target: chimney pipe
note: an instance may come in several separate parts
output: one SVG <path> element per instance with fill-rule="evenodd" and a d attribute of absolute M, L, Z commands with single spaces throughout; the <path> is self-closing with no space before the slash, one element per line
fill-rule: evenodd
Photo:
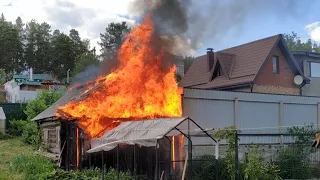
<path fill-rule="evenodd" d="M 214 62 L 214 55 L 213 48 L 208 48 L 206 49 L 207 51 L 207 59 L 208 71 L 210 72 L 213 66 Z"/>

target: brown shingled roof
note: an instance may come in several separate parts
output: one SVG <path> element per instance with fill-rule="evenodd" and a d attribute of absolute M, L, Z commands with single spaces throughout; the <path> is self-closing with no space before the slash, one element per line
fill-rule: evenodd
<path fill-rule="evenodd" d="M 275 45 L 278 44 L 279 40 L 283 41 L 281 33 L 277 35 L 273 36 L 248 43 L 227 49 L 221 51 L 215 52 L 215 60 L 220 62 L 223 70 L 226 71 L 224 76 L 215 78 L 211 81 L 212 77 L 214 68 L 209 72 L 207 66 L 207 54 L 196 58 L 194 62 L 184 76 L 181 81 L 179 85 L 182 87 L 196 88 L 207 89 L 211 89 L 227 87 L 237 85 L 248 84 L 254 81 L 255 78 L 270 52 Z M 297 72 L 302 72 L 298 67 Z M 215 61 L 214 65 L 214 67 L 216 63 Z M 291 63 L 295 64 L 296 62 Z"/>

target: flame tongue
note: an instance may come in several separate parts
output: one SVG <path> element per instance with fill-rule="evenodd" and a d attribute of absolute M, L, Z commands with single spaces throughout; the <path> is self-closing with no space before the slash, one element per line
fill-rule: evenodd
<path fill-rule="evenodd" d="M 117 56 L 120 63 L 118 68 L 104 78 L 104 82 L 99 79 L 98 87 L 91 91 L 90 93 L 86 92 L 85 98 L 77 101 L 73 101 L 62 107 L 58 107 L 58 116 L 63 116 L 63 114 L 67 114 L 78 120 L 77 123 L 83 129 L 92 137 L 96 136 L 97 134 L 101 135 L 101 131 L 108 130 L 113 121 L 122 118 L 138 119 L 162 117 L 172 117 L 181 116 L 181 99 L 180 92 L 175 79 L 175 72 L 176 68 L 174 66 L 165 70 L 163 66 L 165 58 L 165 52 L 163 47 L 156 42 L 160 39 L 155 34 L 151 16 L 146 16 L 145 20 L 130 33 L 119 50 Z"/>

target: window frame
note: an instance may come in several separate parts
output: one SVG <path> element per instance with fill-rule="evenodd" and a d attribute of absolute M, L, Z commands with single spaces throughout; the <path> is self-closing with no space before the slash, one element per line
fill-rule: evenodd
<path fill-rule="evenodd" d="M 272 58 L 272 70 L 274 74 L 279 74 L 280 73 L 279 64 L 279 56 L 273 55 Z M 274 69 L 275 67 L 276 65 L 276 70 Z M 274 67 L 275 62 L 276 64 Z M 276 59 L 276 63 L 275 61 Z"/>
<path fill-rule="evenodd" d="M 315 64 L 320 65 L 320 62 L 309 61 L 308 63 L 309 65 L 309 71 L 308 76 L 312 78 L 320 78 L 320 74 L 319 76 L 312 76 L 312 64 Z"/>

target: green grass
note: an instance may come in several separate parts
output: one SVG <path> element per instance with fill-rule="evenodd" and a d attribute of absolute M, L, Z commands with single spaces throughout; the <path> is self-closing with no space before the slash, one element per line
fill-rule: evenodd
<path fill-rule="evenodd" d="M 29 146 L 23 143 L 20 138 L 8 138 L 10 139 L 1 140 L 0 138 L 0 180 L 20 180 L 25 179 L 24 174 L 18 172 L 14 172 L 10 170 L 10 164 L 14 159 L 17 155 L 26 154 L 31 154 L 34 152 L 32 146 Z"/>

